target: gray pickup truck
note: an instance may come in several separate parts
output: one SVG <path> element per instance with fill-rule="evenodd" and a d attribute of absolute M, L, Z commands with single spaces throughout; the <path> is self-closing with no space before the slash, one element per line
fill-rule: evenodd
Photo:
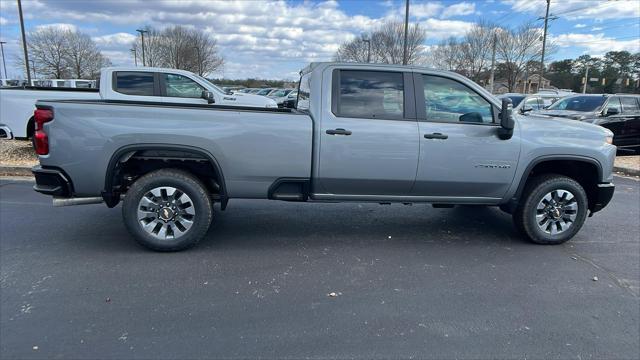
<path fill-rule="evenodd" d="M 599 126 L 569 120 L 513 114 L 509 99 L 501 102 L 483 88 L 458 74 L 415 67 L 361 64 L 314 63 L 301 71 L 297 109 L 262 109 L 176 103 L 150 103 L 138 101 L 80 100 L 37 101 L 35 143 L 41 165 L 34 168 L 35 191 L 54 196 L 54 206 L 105 202 L 109 208 L 123 201 L 122 210 L 125 226 L 139 243 L 154 250 L 173 251 L 193 246 L 206 234 L 213 216 L 213 202 L 219 202 L 222 211 L 233 198 L 325 202 L 347 201 L 389 203 L 430 203 L 439 208 L 466 204 L 496 206 L 513 215 L 516 228 L 531 241 L 542 244 L 558 244 L 573 238 L 589 215 L 604 208 L 613 196 L 612 171 L 616 151 L 610 131 Z"/>

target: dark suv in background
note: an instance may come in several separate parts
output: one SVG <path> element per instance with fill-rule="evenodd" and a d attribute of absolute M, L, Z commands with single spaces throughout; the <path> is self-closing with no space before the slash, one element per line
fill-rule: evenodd
<path fill-rule="evenodd" d="M 621 155 L 628 154 L 640 154 L 640 95 L 622 94 L 609 95 L 605 94 L 582 94 L 566 97 L 557 101 L 546 109 L 538 111 L 535 114 L 557 117 L 561 117 L 588 122 L 610 129 L 614 134 L 613 144 L 617 146 Z"/>

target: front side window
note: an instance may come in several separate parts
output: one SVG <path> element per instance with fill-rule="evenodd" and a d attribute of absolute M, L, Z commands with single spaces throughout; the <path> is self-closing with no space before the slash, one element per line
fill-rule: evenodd
<path fill-rule="evenodd" d="M 461 83 L 451 79 L 437 76 L 423 75 L 426 116 L 428 121 L 445 122 L 493 123 L 493 117 L 492 106 L 487 100 L 471 89 Z"/>
<path fill-rule="evenodd" d="M 621 113 L 621 108 L 620 99 L 617 97 L 612 97 L 608 102 L 605 109 L 604 110 L 605 114 L 611 110 L 617 112 L 617 113 Z"/>
<path fill-rule="evenodd" d="M 116 80 L 115 87 L 115 91 L 126 95 L 147 96 L 154 96 L 154 77 L 153 73 L 147 72 L 116 72 L 115 75 Z"/>
<path fill-rule="evenodd" d="M 634 113 L 640 111 L 640 108 L 638 103 L 638 99 L 633 97 L 621 97 L 620 100 L 622 104 L 623 111 L 626 113 Z"/>
<path fill-rule="evenodd" d="M 202 98 L 202 93 L 205 89 L 197 83 L 187 77 L 182 75 L 165 73 L 164 75 L 165 90 L 166 97 L 194 98 Z"/>
<path fill-rule="evenodd" d="M 352 70 L 340 70 L 340 76 L 339 89 L 337 101 L 337 116 L 380 119 L 399 119 L 403 117 L 404 113 L 404 93 L 403 74 L 399 72 L 367 71 Z"/>
<path fill-rule="evenodd" d="M 530 98 L 526 100 L 524 105 L 524 109 L 527 110 L 529 109 L 536 110 L 540 109 L 540 104 L 539 106 L 538 98 Z"/>

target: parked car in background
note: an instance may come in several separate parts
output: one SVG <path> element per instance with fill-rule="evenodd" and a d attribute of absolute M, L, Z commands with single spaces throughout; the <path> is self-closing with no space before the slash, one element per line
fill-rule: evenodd
<path fill-rule="evenodd" d="M 640 153 L 640 95 L 622 94 L 609 95 L 605 94 L 582 94 L 566 97 L 559 100 L 544 110 L 536 112 L 541 115 L 567 118 L 592 123 L 609 129 L 614 133 L 613 144 L 617 146 L 621 153 Z"/>
<path fill-rule="evenodd" d="M 266 96 L 275 89 L 273 88 L 263 88 L 254 93 L 257 95 Z"/>
<path fill-rule="evenodd" d="M 527 94 L 529 95 L 514 93 L 507 93 L 509 94 L 500 95 L 499 98 L 510 98 L 514 103 L 514 111 L 517 111 L 522 114 L 526 114 L 527 112 L 540 110 L 546 108 L 559 99 L 558 95 L 554 94 L 541 93 L 533 94 Z"/>
<path fill-rule="evenodd" d="M 273 99 L 278 105 L 278 107 L 283 108 L 283 103 L 288 99 L 288 95 L 295 89 L 277 89 L 269 94 L 268 97 Z"/>
<path fill-rule="evenodd" d="M 0 87 L 14 87 L 23 86 L 23 85 L 25 81 L 24 80 L 14 79 L 0 79 Z"/>
<path fill-rule="evenodd" d="M 297 107 L 296 106 L 298 96 L 298 92 L 299 91 L 295 90 L 288 94 L 285 100 L 284 100 L 280 106 L 280 104 L 277 106 L 284 108 L 288 108 L 292 109 Z"/>
<path fill-rule="evenodd" d="M 233 106 L 267 108 L 277 108 L 276 101 L 265 97 L 249 94 L 229 94 L 202 77 L 184 70 L 144 67 L 114 67 L 101 69 L 100 89 L 82 88 L 58 88 L 48 87 L 4 88 L 0 89 L 0 123 L 5 124 L 16 138 L 28 138 L 32 136 L 35 128 L 33 114 L 35 104 L 38 99 L 67 100 L 87 100 L 132 101 L 156 103 L 199 104 L 211 104 Z"/>
<path fill-rule="evenodd" d="M 82 101 L 38 100 L 36 145 L 40 166 L 34 167 L 35 191 L 54 196 L 54 205 L 101 203 L 113 208 L 122 200 L 123 223 L 137 242 L 153 250 L 175 251 L 191 247 L 206 235 L 213 218 L 213 202 L 219 202 L 222 211 L 231 199 L 264 199 L 287 201 L 334 202 L 430 203 L 437 207 L 451 207 L 457 204 L 496 206 L 513 215 L 514 224 L 524 237 L 538 244 L 560 244 L 574 237 L 588 217 L 609 204 L 614 192 L 612 172 L 616 150 L 609 130 L 586 123 L 513 114 L 509 99 L 499 101 L 481 86 L 457 73 L 393 65 L 345 63 L 314 63 L 301 71 L 297 112 L 280 109 L 235 109 L 217 106 L 93 100 Z"/>
<path fill-rule="evenodd" d="M 40 80 L 32 80 L 32 86 L 46 87 L 61 88 L 96 88 L 97 84 L 96 80 L 76 79 L 42 79 Z"/>

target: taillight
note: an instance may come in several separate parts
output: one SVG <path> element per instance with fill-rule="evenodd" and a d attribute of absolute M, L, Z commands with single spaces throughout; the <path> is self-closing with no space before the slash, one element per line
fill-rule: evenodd
<path fill-rule="evenodd" d="M 35 109 L 34 114 L 35 126 L 34 141 L 36 153 L 39 155 L 47 155 L 49 152 L 48 135 L 43 131 L 44 123 L 53 120 L 53 111 L 50 109 Z"/>

